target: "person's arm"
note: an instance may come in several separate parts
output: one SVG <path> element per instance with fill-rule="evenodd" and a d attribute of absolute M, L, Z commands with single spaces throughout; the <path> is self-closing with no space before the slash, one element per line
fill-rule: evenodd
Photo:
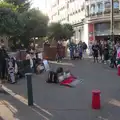
<path fill-rule="evenodd" d="M 4 52 L 5 58 L 9 58 L 9 56 L 7 52 L 6 51 L 5 49 Z"/>
<path fill-rule="evenodd" d="M 92 49 L 94 52 L 94 45 L 92 45 Z"/>

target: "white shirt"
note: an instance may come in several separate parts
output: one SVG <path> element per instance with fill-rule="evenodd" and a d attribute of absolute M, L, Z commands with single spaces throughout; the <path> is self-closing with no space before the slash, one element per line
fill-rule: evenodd
<path fill-rule="evenodd" d="M 39 57 L 42 61 L 43 57 L 43 54 L 42 53 L 38 53 L 38 59 Z"/>
<path fill-rule="evenodd" d="M 30 60 L 30 66 L 32 69 L 33 65 L 33 61 L 30 55 L 31 54 L 27 54 L 26 56 L 26 60 Z"/>

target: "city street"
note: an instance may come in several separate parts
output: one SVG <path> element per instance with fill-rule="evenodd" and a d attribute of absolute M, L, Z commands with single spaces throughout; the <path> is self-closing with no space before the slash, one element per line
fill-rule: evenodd
<path fill-rule="evenodd" d="M 42 74 L 37 76 L 35 74 L 33 77 L 33 88 L 34 102 L 41 108 L 49 112 L 50 113 L 41 112 L 44 114 L 45 118 L 42 119 L 45 120 L 119 120 L 120 118 L 120 113 L 119 115 L 120 107 L 120 77 L 117 76 L 117 71 L 114 69 L 109 68 L 108 65 L 106 65 L 98 63 L 94 63 L 89 59 L 85 59 L 81 61 L 80 60 L 70 61 L 66 60 L 62 63 L 57 64 L 57 63 L 52 62 L 50 66 L 54 71 L 58 66 L 62 66 L 63 68 L 71 70 L 72 74 L 83 80 L 84 81 L 74 88 L 71 88 L 54 84 L 49 84 L 44 81 L 47 79 L 47 73 Z M 27 98 L 26 81 L 24 78 L 23 80 L 21 80 L 15 85 L 6 84 L 5 86 L 12 90 L 14 92 L 26 98 Z M 92 110 L 91 108 L 92 90 L 95 90 L 98 89 L 101 91 L 101 109 L 99 110 Z M 23 118 L 19 120 L 27 120 Z M 34 120 L 43 120 L 41 119 L 37 119 L 37 118 Z M 33 120 L 32 118 L 28 120 Z"/>

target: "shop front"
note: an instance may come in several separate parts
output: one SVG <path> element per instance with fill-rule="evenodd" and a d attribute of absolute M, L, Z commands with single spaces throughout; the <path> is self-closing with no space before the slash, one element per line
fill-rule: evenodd
<path fill-rule="evenodd" d="M 110 39 L 111 33 L 111 29 L 110 25 L 111 27 L 110 22 L 103 22 L 101 23 L 97 23 L 94 25 L 95 33 L 95 40 L 101 40 Z M 117 20 L 114 24 L 114 32 L 115 40 L 119 38 L 120 36 L 120 30 L 119 32 L 120 28 L 120 22 L 118 21 Z"/>

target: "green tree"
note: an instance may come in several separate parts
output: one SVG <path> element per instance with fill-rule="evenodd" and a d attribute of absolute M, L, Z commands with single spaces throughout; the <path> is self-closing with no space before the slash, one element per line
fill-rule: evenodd
<path fill-rule="evenodd" d="M 17 12 L 15 12 L 16 9 L 14 5 L 3 2 L 0 2 L 0 35 L 5 35 L 10 37 L 21 33 L 23 31 L 20 31 L 20 27 L 21 28 L 20 24 L 18 20 L 18 16 Z"/>
<path fill-rule="evenodd" d="M 30 39 L 35 39 L 37 36 L 37 38 L 46 36 L 47 33 L 48 19 L 49 21 L 48 17 L 43 14 L 37 9 L 30 9 L 29 11 L 25 12 L 19 16 L 19 20 L 22 22 L 24 29 L 23 31 L 25 32 L 20 36 L 22 42 L 27 46 L 27 42 L 28 44 Z"/>
<path fill-rule="evenodd" d="M 58 22 L 54 23 L 52 23 L 49 25 L 48 32 L 48 37 L 52 39 L 55 39 L 56 41 L 61 40 L 67 40 L 73 36 L 74 31 L 72 27 L 72 25 L 68 24 L 63 24 L 63 25 Z"/>
<path fill-rule="evenodd" d="M 55 23 L 51 23 L 48 28 L 48 35 L 49 39 L 53 39 L 57 41 L 63 39 L 63 38 L 62 34 L 63 36 L 62 32 L 63 34 L 63 29 L 61 24 L 57 22 Z"/>
<path fill-rule="evenodd" d="M 37 37 L 42 37 L 46 36 L 48 24 L 48 17 L 43 14 L 37 9 L 29 9 L 30 5 L 30 2 L 27 0 L 5 0 L 1 2 L 0 3 L 0 35 L 4 35 L 9 36 L 12 40 L 13 38 L 14 43 L 18 41 L 21 41 L 26 47 L 29 43 L 30 38 L 31 39 L 35 39 Z"/>
<path fill-rule="evenodd" d="M 69 39 L 73 36 L 74 32 L 73 28 L 71 24 L 63 24 L 63 38 L 64 40 L 68 40 Z"/>
<path fill-rule="evenodd" d="M 30 0 L 3 0 L 6 2 L 15 6 L 16 6 L 18 12 L 22 13 L 23 12 L 29 10 L 30 6 L 30 2 L 31 4 Z"/>

